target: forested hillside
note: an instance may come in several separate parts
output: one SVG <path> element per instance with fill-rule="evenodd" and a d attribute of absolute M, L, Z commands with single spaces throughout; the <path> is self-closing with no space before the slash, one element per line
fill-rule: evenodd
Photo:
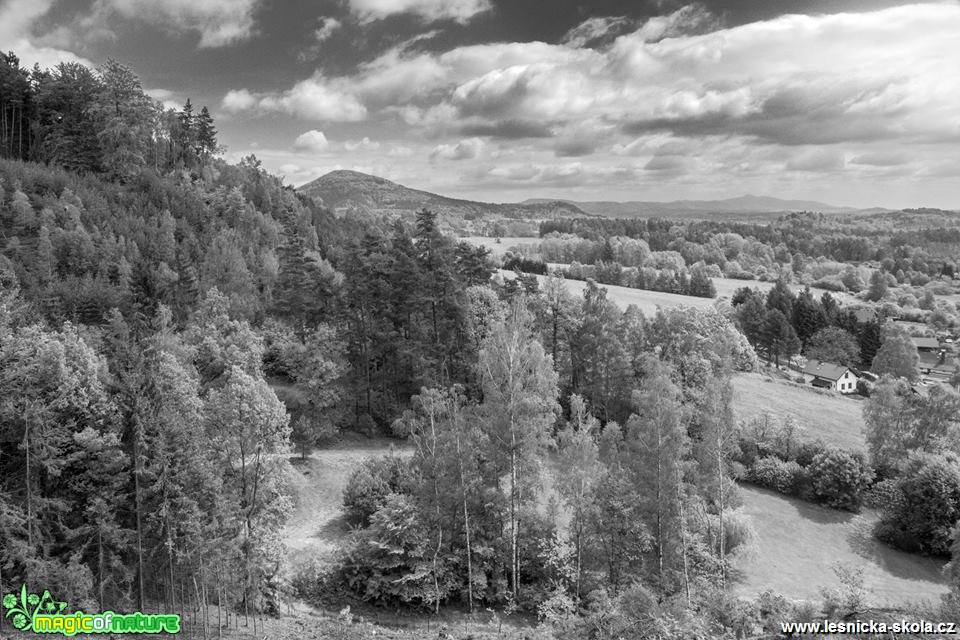
<path fill-rule="evenodd" d="M 212 603 L 231 615 L 280 614 L 283 598 L 349 598 L 372 605 L 438 613 L 442 607 L 526 614 L 554 637 L 744 637 L 778 629 L 779 621 L 811 618 L 811 609 L 768 593 L 749 603 L 732 594 L 734 560 L 748 548 L 754 529 L 741 510 L 737 480 L 800 457 L 827 480 L 813 482 L 819 502 L 854 509 L 874 474 L 863 460 L 818 444 L 804 448 L 737 429 L 731 377 L 761 366 L 749 339 L 772 360 L 795 354 L 758 339 L 757 323 L 775 312 L 784 325 L 814 303 L 808 292 L 795 299 L 783 282 L 766 294 L 742 290 L 732 309 L 676 307 L 646 317 L 636 307 L 618 308 L 592 280 L 573 298 L 559 279 L 491 279 L 497 265 L 488 252 L 444 234 L 436 212 L 421 208 L 412 221 L 370 212 L 340 217 L 266 172 L 253 155 L 232 166 L 223 161 L 210 111 L 165 110 L 146 96 L 132 70 L 111 61 L 95 71 L 76 64 L 26 71 L 11 53 L 0 58 L 0 591 L 40 585 L 76 609 L 193 611 Z M 343 511 L 354 527 L 332 567 L 317 568 L 296 557 L 289 572 L 280 532 L 291 511 L 292 461 L 345 432 L 407 438 L 414 454 L 368 460 L 349 477 Z M 640 222 L 586 220 L 545 222 L 544 232 L 561 231 L 555 250 L 571 245 L 614 258 L 610 234 L 633 236 Z M 703 227 L 648 221 L 643 241 L 616 243 L 619 254 L 654 249 L 681 266 Z M 787 267 L 793 259 L 783 229 L 755 227 L 750 240 Z M 943 267 L 904 250 L 889 259 L 921 276 Z M 844 261 L 852 235 L 830 249 Z M 843 483 L 852 464 L 859 474 L 852 489 Z M 801 216 L 784 223 L 801 229 L 810 221 Z"/>

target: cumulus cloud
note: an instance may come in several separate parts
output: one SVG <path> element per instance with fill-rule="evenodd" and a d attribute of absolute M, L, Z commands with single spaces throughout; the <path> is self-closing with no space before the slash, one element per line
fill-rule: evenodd
<path fill-rule="evenodd" d="M 366 150 L 376 150 L 380 148 L 380 142 L 372 141 L 369 137 L 365 137 L 358 141 L 349 140 L 344 143 L 344 148 L 348 151 L 355 151 L 359 149 Z"/>
<path fill-rule="evenodd" d="M 329 147 L 329 143 L 324 133 L 317 130 L 310 130 L 298 136 L 294 142 L 293 147 L 296 152 L 310 152 L 317 153 L 326 151 Z"/>
<path fill-rule="evenodd" d="M 383 19 L 396 14 L 412 14 L 428 22 L 443 20 L 452 20 L 462 24 L 469 22 L 473 17 L 490 9 L 492 5 L 489 0 L 348 0 L 349 7 L 362 21 L 367 22 Z"/>
<path fill-rule="evenodd" d="M 45 16 L 54 4 L 54 0 L 10 0 L 0 5 L 0 51 L 14 51 L 19 58 L 22 67 L 29 68 L 38 63 L 43 68 L 53 67 L 62 62 L 77 62 L 89 66 L 94 66 L 92 62 L 62 47 L 43 44 L 32 36 L 31 31 L 35 22 Z"/>
<path fill-rule="evenodd" d="M 329 81 L 320 74 L 300 82 L 287 91 L 276 93 L 253 93 L 246 89 L 232 90 L 227 93 L 222 100 L 222 107 L 226 112 L 235 113 L 250 111 L 283 112 L 305 120 L 336 122 L 355 122 L 365 119 L 367 115 L 367 108 L 344 87 L 343 81 Z"/>
<path fill-rule="evenodd" d="M 456 144 L 442 144 L 435 147 L 430 155 L 431 162 L 438 159 L 449 160 L 460 160 L 473 159 L 478 157 L 484 145 L 481 139 L 477 138 L 471 138 L 462 140 Z"/>
<path fill-rule="evenodd" d="M 198 46 L 202 48 L 222 47 L 250 38 L 255 30 L 254 14 L 261 0 L 96 0 L 91 15 L 91 22 L 101 22 L 115 15 L 125 19 L 151 23 L 175 33 L 197 33 L 200 37 Z"/>

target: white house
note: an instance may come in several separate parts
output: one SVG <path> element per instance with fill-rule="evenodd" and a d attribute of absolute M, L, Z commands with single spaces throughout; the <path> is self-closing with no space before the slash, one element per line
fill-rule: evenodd
<path fill-rule="evenodd" d="M 840 365 L 818 361 L 810 358 L 804 368 L 805 379 L 809 381 L 812 386 L 834 390 L 844 394 L 851 394 L 856 392 L 858 377 L 850 368 Z"/>

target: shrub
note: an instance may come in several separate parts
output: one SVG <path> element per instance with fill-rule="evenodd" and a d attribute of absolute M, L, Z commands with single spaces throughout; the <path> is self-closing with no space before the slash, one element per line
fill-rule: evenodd
<path fill-rule="evenodd" d="M 798 464 L 803 467 L 809 467 L 817 455 L 824 451 L 825 445 L 820 440 L 810 441 L 801 443 L 796 452 L 795 459 Z"/>
<path fill-rule="evenodd" d="M 891 509 L 903 498 L 899 488 L 898 480 L 893 478 L 887 478 L 874 483 L 868 490 L 864 492 L 864 505 L 871 508 L 883 510 L 884 509 Z"/>
<path fill-rule="evenodd" d="M 387 496 L 392 493 L 411 493 L 413 483 L 412 473 L 406 461 L 394 454 L 381 457 L 366 459 L 351 475 L 343 492 L 343 503 L 347 520 L 352 524 L 367 526 L 372 515 L 385 504 Z"/>
<path fill-rule="evenodd" d="M 953 527 L 960 518 L 960 464 L 954 459 L 942 455 L 922 454 L 913 454 L 907 462 L 903 473 L 896 483 L 896 489 L 900 497 L 883 510 L 882 520 L 876 531 L 877 538 L 906 551 L 916 551 L 930 555 L 947 556 L 950 552 L 950 544 Z"/>
<path fill-rule="evenodd" d="M 854 568 L 837 562 L 832 568 L 840 583 L 840 587 L 829 589 L 822 589 L 821 593 L 824 599 L 823 609 L 828 617 L 843 616 L 861 611 L 865 605 L 866 597 L 862 568 Z"/>
<path fill-rule="evenodd" d="M 870 484 L 874 475 L 872 470 L 859 452 L 852 453 L 836 448 L 831 448 L 818 453 L 813 459 L 809 467 L 814 497 L 819 501 L 831 507 L 853 511 L 858 511 L 862 503 L 863 493 Z"/>
<path fill-rule="evenodd" d="M 794 477 L 801 468 L 795 461 L 786 462 L 776 457 L 770 456 L 757 459 L 750 471 L 749 477 L 751 481 L 762 486 L 773 489 L 781 493 L 790 494 L 794 493 Z"/>

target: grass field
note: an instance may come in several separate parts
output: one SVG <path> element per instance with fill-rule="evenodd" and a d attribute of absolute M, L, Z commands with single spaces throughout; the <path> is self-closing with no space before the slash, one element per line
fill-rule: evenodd
<path fill-rule="evenodd" d="M 738 374 L 733 377 L 734 397 L 734 407 L 738 420 L 744 420 L 768 412 L 775 416 L 793 416 L 801 427 L 805 436 L 811 439 L 820 438 L 826 443 L 850 449 L 865 450 L 862 413 L 863 399 L 859 396 L 842 396 L 837 393 L 819 392 L 808 386 L 772 379 L 762 374 Z"/>
<path fill-rule="evenodd" d="M 641 309 L 645 315 L 649 317 L 655 314 L 658 307 L 669 308 L 679 306 L 685 306 L 699 308 L 712 308 L 715 300 L 711 299 L 623 287 L 607 285 L 599 285 L 607 291 L 607 298 L 613 301 L 622 309 L 632 304 Z M 573 296 L 581 296 L 586 286 L 586 282 L 577 280 L 567 280 L 567 288 Z M 498 272 L 506 278 L 515 278 L 514 272 L 501 270 Z M 542 285 L 546 276 L 537 276 Z"/>
<path fill-rule="evenodd" d="M 877 516 L 868 510 L 858 514 L 837 511 L 754 487 L 741 487 L 745 512 L 752 517 L 758 534 L 755 549 L 740 559 L 736 566 L 739 577 L 735 590 L 742 595 L 753 596 L 768 589 L 790 598 L 820 601 L 820 587 L 836 587 L 840 584 L 831 568 L 836 562 L 863 570 L 864 583 L 868 590 L 868 602 L 874 606 L 901 606 L 908 602 L 935 601 L 949 589 L 941 573 L 943 562 L 894 550 L 881 544 L 872 537 L 872 528 Z"/>
<path fill-rule="evenodd" d="M 481 246 L 489 249 L 494 257 L 500 258 L 511 248 L 517 246 L 526 246 L 530 245 L 536 247 L 541 243 L 541 238 L 537 237 L 504 237 L 500 238 L 498 243 L 497 238 L 477 236 L 472 236 L 468 237 L 462 237 L 457 240 L 466 242 L 475 246 Z"/>

